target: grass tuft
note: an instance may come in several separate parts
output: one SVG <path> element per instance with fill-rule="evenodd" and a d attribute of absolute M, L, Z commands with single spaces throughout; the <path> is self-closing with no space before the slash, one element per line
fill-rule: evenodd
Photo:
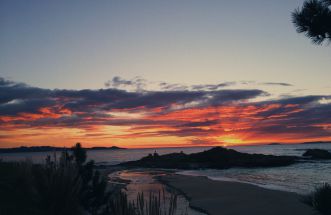
<path fill-rule="evenodd" d="M 305 203 L 311 206 L 316 210 L 322 214 L 325 215 L 331 215 L 331 186 L 328 184 L 326 183 L 321 186 L 316 188 L 312 193 L 307 196 L 306 197 L 304 200 Z"/>

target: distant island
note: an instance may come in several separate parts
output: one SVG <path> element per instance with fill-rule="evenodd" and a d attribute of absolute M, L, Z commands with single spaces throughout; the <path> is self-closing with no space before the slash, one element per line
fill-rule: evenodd
<path fill-rule="evenodd" d="M 313 141 L 309 142 L 305 142 L 291 143 L 278 143 L 278 142 L 266 144 L 267 145 L 277 145 L 292 144 L 318 144 L 331 143 L 331 141 Z"/>
<path fill-rule="evenodd" d="M 309 142 L 305 142 L 289 143 L 279 143 L 277 142 L 265 144 L 268 145 L 282 145 L 286 144 L 284 145 L 289 144 L 318 144 L 331 143 L 331 141 L 313 141 Z"/>
<path fill-rule="evenodd" d="M 331 141 L 314 141 L 310 142 L 304 142 L 300 144 L 316 144 L 327 143 L 331 143 Z"/>
<path fill-rule="evenodd" d="M 30 146 L 32 147 L 20 146 L 22 147 L 10 148 L 0 148 L 0 153 L 15 153 L 34 152 L 45 152 L 60 151 L 67 150 L 71 148 L 61 147 L 43 146 Z M 87 150 L 123 150 L 127 148 L 121 148 L 116 146 L 112 146 L 110 147 L 98 147 L 84 148 Z"/>

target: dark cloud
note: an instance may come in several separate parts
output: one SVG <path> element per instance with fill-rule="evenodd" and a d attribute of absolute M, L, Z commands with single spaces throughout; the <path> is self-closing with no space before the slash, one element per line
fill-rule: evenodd
<path fill-rule="evenodd" d="M 156 82 L 150 82 L 145 79 L 138 77 L 136 77 L 132 79 L 125 79 L 118 76 L 117 76 L 113 78 L 113 79 L 106 82 L 105 85 L 108 88 L 112 88 L 129 90 L 134 91 L 149 91 L 146 89 L 149 85 L 154 86 L 154 89 L 159 89 L 155 91 L 217 91 L 223 89 L 221 88 L 232 86 L 237 84 L 237 82 L 224 82 L 216 84 L 205 84 L 187 85 L 178 83 Z"/>
<path fill-rule="evenodd" d="M 120 78 L 120 77 L 117 76 L 113 78 L 111 82 L 106 82 L 109 83 L 105 85 L 111 86 L 118 87 L 116 86 L 125 85 L 131 85 L 135 83 L 132 81 L 125 80 Z"/>
<path fill-rule="evenodd" d="M 307 95 L 309 96 L 291 97 L 290 97 L 278 99 L 267 101 L 262 102 L 259 104 L 280 104 L 285 105 L 294 104 L 301 105 L 316 104 L 320 104 L 320 102 L 319 101 L 323 99 L 331 99 L 331 96 L 313 95 Z"/>
<path fill-rule="evenodd" d="M 210 91 L 218 90 L 218 89 L 234 85 L 237 83 L 235 82 L 226 82 L 218 84 L 214 84 L 198 85 L 193 85 L 192 88 L 194 90 L 212 90 Z"/>
<path fill-rule="evenodd" d="M 182 91 L 186 90 L 199 91 L 216 91 L 221 89 L 222 88 L 234 85 L 237 83 L 235 82 L 227 82 L 216 84 L 205 84 L 195 85 L 189 86 L 181 84 L 171 84 L 164 82 L 162 82 L 158 84 L 162 90 Z"/>
<path fill-rule="evenodd" d="M 138 77 L 133 78 L 135 79 L 127 80 L 122 78 L 118 76 L 115 76 L 113 79 L 106 82 L 105 85 L 108 88 L 124 88 L 124 89 L 128 88 L 132 88 L 135 90 L 143 90 L 145 87 L 147 82 L 145 79 Z"/>
<path fill-rule="evenodd" d="M 18 114 L 19 113 L 39 113 L 41 108 L 49 107 L 56 104 L 55 101 L 47 99 L 26 99 L 22 100 L 16 100 L 10 103 L 0 105 L 0 115 L 14 116 Z"/>
<path fill-rule="evenodd" d="M 206 121 L 191 122 L 185 123 L 179 126 L 184 127 L 199 127 L 208 126 L 217 125 L 219 122 L 219 120 L 204 120 Z"/>
<path fill-rule="evenodd" d="M 219 105 L 230 102 L 234 102 L 239 101 L 251 99 L 261 96 L 265 96 L 269 95 L 269 94 L 261 90 L 260 90 L 254 89 L 256 90 L 226 90 L 216 91 L 211 93 L 213 96 L 211 100 L 210 98 L 209 104 L 212 105 Z"/>
<path fill-rule="evenodd" d="M 31 87 L 22 83 L 17 83 L 0 78 L 0 105 L 4 103 L 10 102 L 19 99 L 23 99 L 21 100 L 28 99 L 38 99 L 45 98 L 51 94 L 51 90 L 41 89 L 42 88 Z"/>
<path fill-rule="evenodd" d="M 309 125 L 301 126 L 291 126 L 280 124 L 281 125 L 268 126 L 260 127 L 260 128 L 253 131 L 253 135 L 260 135 L 262 136 L 266 134 L 272 135 L 273 134 L 277 135 L 281 135 L 285 137 L 289 135 L 298 134 L 299 134 L 301 139 L 310 138 L 329 138 L 330 136 L 330 130 L 321 129 L 321 128 Z M 298 139 L 297 142 L 300 142 L 300 139 Z"/>
<path fill-rule="evenodd" d="M 13 115 L 21 113 L 36 113 L 39 109 L 48 105 L 55 105 L 57 104 L 74 112 L 86 112 L 91 113 L 99 111 L 109 111 L 113 109 L 129 109 L 142 107 L 147 108 L 168 108 L 172 105 L 184 105 L 190 103 L 197 103 L 201 106 L 216 105 L 231 102 L 239 101 L 243 99 L 252 99 L 265 93 L 260 90 L 241 90 L 197 91 L 191 91 L 187 90 L 183 91 L 154 91 L 130 92 L 123 90 L 110 88 L 106 89 L 92 90 L 88 89 L 82 90 L 61 90 L 59 89 L 53 90 L 31 87 L 23 84 L 19 84 L 1 79 L 0 108 L 0 115 Z M 130 84 L 130 82 L 114 79 L 118 82 L 126 84 Z"/>
<path fill-rule="evenodd" d="M 292 84 L 283 82 L 264 82 L 260 83 L 255 81 L 241 81 L 240 84 L 247 85 L 264 85 L 279 86 L 283 86 L 288 87 L 293 86 Z"/>
<path fill-rule="evenodd" d="M 292 113 L 289 118 L 285 118 L 284 121 L 292 125 L 296 125 L 305 126 L 310 125 L 327 124 L 331 124 L 331 104 L 317 104 L 312 106 L 311 106 L 301 110 L 302 111 Z"/>
<path fill-rule="evenodd" d="M 193 128 L 182 128 L 184 129 L 171 130 L 165 131 L 161 131 L 157 132 L 157 135 L 162 136 L 174 136 L 181 137 L 198 136 L 209 136 L 216 132 L 217 132 L 217 130 L 211 129 Z"/>
<path fill-rule="evenodd" d="M 190 87 L 180 84 L 170 84 L 165 82 L 161 82 L 160 84 L 159 82 L 159 88 L 160 86 L 161 90 L 168 90 L 175 91 L 179 90 L 182 91 L 190 89 L 188 88 Z"/>
<path fill-rule="evenodd" d="M 303 96 L 270 101 L 251 104 L 256 106 L 259 111 L 253 116 L 258 118 L 257 122 L 250 123 L 249 127 L 246 132 L 251 137 L 270 135 L 278 134 L 285 137 L 288 136 L 294 136 L 296 135 L 301 138 L 319 138 L 331 137 L 331 103 L 321 103 L 320 101 L 324 98 L 330 98 L 330 96 Z"/>
<path fill-rule="evenodd" d="M 265 82 L 261 84 L 267 85 L 271 85 L 286 86 L 294 86 L 292 84 L 280 82 Z"/>

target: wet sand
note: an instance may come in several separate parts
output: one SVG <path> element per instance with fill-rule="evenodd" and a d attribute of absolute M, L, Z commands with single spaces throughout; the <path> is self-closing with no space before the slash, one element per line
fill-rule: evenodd
<path fill-rule="evenodd" d="M 194 208 L 199 208 L 211 215 L 241 215 L 245 214 L 264 215 L 293 215 L 297 214 L 304 215 L 312 215 L 317 213 L 310 207 L 301 202 L 301 198 L 298 194 L 282 191 L 270 190 L 249 184 L 235 182 L 217 181 L 211 180 L 206 177 L 185 176 L 174 174 L 170 174 L 160 177 L 160 180 L 166 184 L 179 190 L 190 200 L 190 206 Z"/>

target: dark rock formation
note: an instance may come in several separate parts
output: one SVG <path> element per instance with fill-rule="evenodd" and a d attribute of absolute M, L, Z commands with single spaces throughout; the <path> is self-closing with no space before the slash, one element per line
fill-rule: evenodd
<path fill-rule="evenodd" d="M 180 153 L 174 153 L 163 155 L 154 154 L 154 155 L 151 154 L 141 159 L 136 161 L 132 161 L 120 164 L 125 166 L 132 167 L 164 168 L 189 169 L 208 168 L 223 169 L 233 167 L 271 167 L 284 166 L 292 164 L 296 161 L 297 157 L 291 156 L 278 156 L 258 154 L 250 154 L 238 152 L 234 150 L 221 147 L 216 147 L 209 150 L 203 152 L 190 154 Z"/>
<path fill-rule="evenodd" d="M 304 156 L 311 157 L 313 159 L 331 159 L 331 153 L 329 151 L 321 149 L 309 149 L 302 155 Z"/>

